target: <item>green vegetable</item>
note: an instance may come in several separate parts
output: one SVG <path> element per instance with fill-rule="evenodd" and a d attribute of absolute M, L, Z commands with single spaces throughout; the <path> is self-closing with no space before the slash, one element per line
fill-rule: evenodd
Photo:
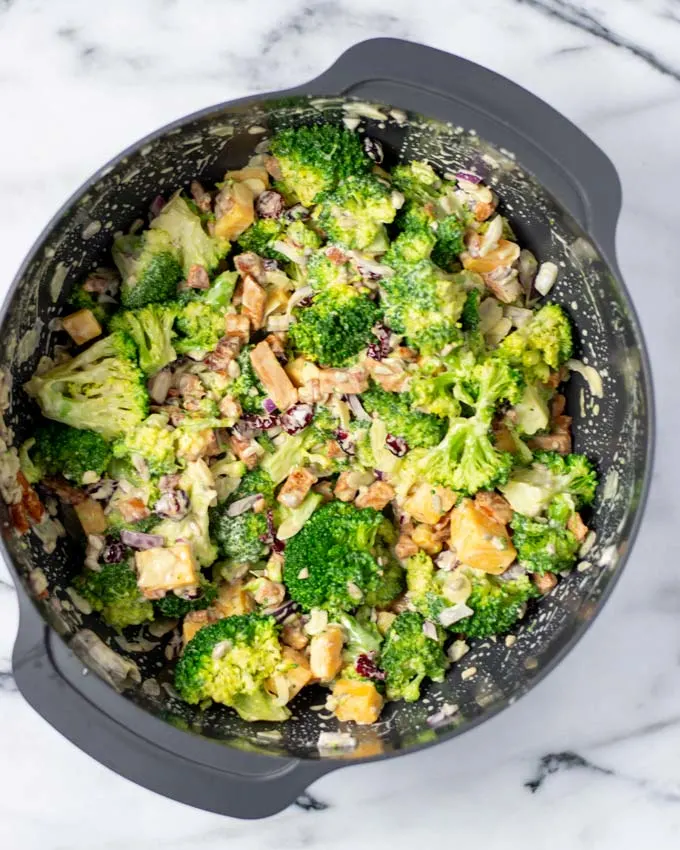
<path fill-rule="evenodd" d="M 74 358 L 40 375 L 35 375 L 24 387 L 27 393 L 38 402 L 45 416 L 76 428 L 93 430 L 110 440 L 137 426 L 147 416 L 148 398 L 143 374 L 136 365 L 136 353 L 134 345 L 128 335 L 118 332 L 97 341 Z"/>
<path fill-rule="evenodd" d="M 240 371 L 240 376 L 229 385 L 229 394 L 235 397 L 240 403 L 244 413 L 264 414 L 263 401 L 268 396 L 252 365 L 250 354 L 254 347 L 253 345 L 246 345 L 238 355 L 237 361 Z"/>
<path fill-rule="evenodd" d="M 458 258 L 465 248 L 463 240 L 465 225 L 461 220 L 454 215 L 450 215 L 439 221 L 436 230 L 436 243 L 431 256 L 435 263 L 445 269 L 450 270 L 459 262 Z"/>
<path fill-rule="evenodd" d="M 571 512 L 567 509 L 565 518 L 563 508 L 563 497 L 558 497 L 548 508 L 548 517 L 528 517 L 514 512 L 510 526 L 513 531 L 513 543 L 517 550 L 519 563 L 528 571 L 542 574 L 546 572 L 560 572 L 571 569 L 575 565 L 580 544 L 576 537 L 566 526 Z"/>
<path fill-rule="evenodd" d="M 460 590 L 460 577 L 457 571 L 449 572 L 441 570 L 436 570 L 432 559 L 421 549 L 418 553 L 408 558 L 406 562 L 406 578 L 409 598 L 418 611 L 427 619 L 437 623 L 442 612 L 446 609 L 462 601 Z M 457 631 L 457 624 L 451 628 Z"/>
<path fill-rule="evenodd" d="M 265 558 L 269 554 L 269 549 L 262 539 L 267 537 L 268 529 L 265 514 L 248 511 L 238 516 L 228 516 L 227 505 L 223 503 L 211 509 L 210 514 L 210 533 L 217 545 L 220 556 L 230 559 L 238 563 L 256 563 Z"/>
<path fill-rule="evenodd" d="M 416 612 L 405 612 L 398 615 L 389 628 L 383 642 L 380 665 L 386 676 L 386 695 L 389 700 L 404 700 L 412 703 L 419 699 L 421 684 L 426 677 L 436 682 L 443 681 L 449 662 L 442 648 L 443 631 L 437 627 L 438 640 L 433 640 L 423 633 L 424 618 Z"/>
<path fill-rule="evenodd" d="M 412 161 L 411 163 L 397 165 L 391 170 L 391 175 L 394 186 L 403 193 L 406 199 L 413 204 L 420 206 L 433 203 L 440 199 L 445 192 L 450 189 L 455 189 L 455 184 L 449 181 L 442 180 L 428 163 L 420 161 Z"/>
<path fill-rule="evenodd" d="M 273 137 L 270 150 L 277 159 L 285 184 L 305 206 L 309 206 L 315 202 L 320 194 L 333 189 L 350 176 L 364 173 L 371 165 L 363 150 L 358 135 L 328 123 L 283 130 Z"/>
<path fill-rule="evenodd" d="M 312 254 L 308 259 L 306 267 L 307 282 L 314 290 L 319 292 L 330 288 L 338 284 L 343 285 L 359 280 L 359 276 L 350 263 L 334 263 L 322 250 Z"/>
<path fill-rule="evenodd" d="M 402 229 L 384 256 L 382 262 L 398 270 L 407 270 L 411 266 L 425 259 L 429 259 L 436 242 L 436 237 L 434 229 L 435 221 L 433 214 L 427 212 L 422 209 L 409 204 L 406 209 L 399 217 L 399 225 Z"/>
<path fill-rule="evenodd" d="M 259 219 L 251 225 L 238 237 L 237 242 L 243 251 L 253 252 L 262 257 L 273 259 L 286 262 L 287 258 L 273 248 L 273 243 L 283 238 L 285 227 L 284 223 L 276 219 Z"/>
<path fill-rule="evenodd" d="M 467 294 L 461 315 L 461 323 L 464 331 L 478 331 L 480 320 L 479 308 L 481 297 L 481 292 L 477 289 L 471 289 Z"/>
<path fill-rule="evenodd" d="M 186 354 L 195 359 L 201 359 L 207 353 L 213 350 L 225 332 L 224 311 L 216 308 L 211 304 L 203 300 L 192 300 L 178 307 L 175 325 L 177 336 L 175 347 L 179 354 Z"/>
<path fill-rule="evenodd" d="M 90 310 L 102 327 L 106 327 L 110 317 L 116 308 L 116 304 L 104 301 L 98 301 L 96 294 L 89 291 L 84 288 L 84 284 L 75 287 L 70 294 L 68 302 L 76 311 L 84 309 Z"/>
<path fill-rule="evenodd" d="M 269 474 L 261 467 L 256 467 L 255 469 L 247 471 L 242 477 L 238 487 L 229 497 L 228 504 L 232 503 L 250 495 L 259 494 L 264 498 L 268 508 L 274 507 L 275 501 L 274 491 L 275 486 Z"/>
<path fill-rule="evenodd" d="M 154 602 L 156 612 L 162 616 L 172 619 L 180 619 L 190 612 L 208 608 L 217 599 L 217 586 L 205 580 L 201 582 L 200 591 L 198 595 L 189 599 L 170 593 Z"/>
<path fill-rule="evenodd" d="M 373 382 L 368 390 L 361 395 L 361 402 L 368 413 L 375 415 L 384 421 L 388 433 L 404 439 L 410 448 L 429 448 L 438 444 L 442 438 L 445 430 L 443 423 L 434 416 L 422 412 L 414 408 L 408 394 L 388 392 Z"/>
<path fill-rule="evenodd" d="M 184 277 L 177 251 L 169 235 L 163 230 L 146 230 L 142 234 L 120 236 L 115 239 L 112 251 L 113 259 L 122 276 L 121 301 L 124 307 L 137 308 L 153 303 L 166 303 L 176 296 L 178 285 Z"/>
<path fill-rule="evenodd" d="M 425 354 L 438 354 L 447 344 L 460 342 L 461 336 L 459 322 L 466 296 L 465 292 L 455 280 L 443 272 L 429 260 L 424 259 L 417 263 L 400 268 L 394 276 L 383 279 L 383 304 L 385 311 L 385 322 L 390 329 L 406 336 L 408 344 Z"/>
<path fill-rule="evenodd" d="M 380 318 L 380 310 L 372 300 L 351 286 L 340 284 L 329 288 L 316 295 L 311 306 L 294 310 L 296 321 L 290 329 L 289 336 L 292 346 L 298 353 L 323 366 L 340 367 L 350 364 L 373 338 L 370 330 Z"/>
<path fill-rule="evenodd" d="M 145 462 L 151 475 L 156 476 L 174 472 L 177 468 L 174 433 L 168 424 L 168 417 L 164 414 L 152 414 L 142 423 L 135 428 L 128 431 L 113 444 L 113 454 L 116 459 L 136 458 Z"/>
<path fill-rule="evenodd" d="M 42 477 L 60 475 L 81 484 L 85 473 L 90 472 L 100 475 L 104 473 L 111 457 L 111 446 L 96 432 L 85 429 L 77 429 L 55 422 L 48 422 L 37 428 L 30 444 L 22 454 L 29 463 L 22 462 L 22 470 L 30 483 L 37 483 Z"/>
<path fill-rule="evenodd" d="M 370 508 L 360 509 L 342 502 L 330 502 L 318 508 L 299 532 L 288 541 L 285 554 L 284 579 L 289 595 L 305 609 L 322 608 L 332 611 L 352 610 L 365 600 L 367 595 L 379 589 L 382 571 L 377 559 L 384 560 L 390 556 L 387 547 L 393 540 L 395 530 L 382 514 Z"/>
<path fill-rule="evenodd" d="M 147 375 L 153 374 L 177 358 L 173 345 L 173 328 L 176 312 L 173 306 L 151 304 L 136 310 L 122 311 L 113 316 L 110 322 L 110 331 L 124 331 L 132 338 L 137 348 L 139 364 L 142 371 Z"/>
<path fill-rule="evenodd" d="M 341 245 L 351 249 L 366 250 L 381 234 L 384 224 L 392 222 L 396 214 L 389 186 L 371 175 L 349 176 L 333 191 L 324 194 L 314 214 L 319 225 L 326 234 L 329 242 Z"/>
<path fill-rule="evenodd" d="M 291 715 L 287 708 L 273 704 L 273 699 L 265 690 L 265 681 L 286 667 L 281 654 L 276 623 L 274 618 L 248 614 L 228 617 L 200 629 L 186 647 L 178 662 L 175 672 L 175 687 L 182 698 L 190 704 L 196 704 L 209 699 L 233 707 L 246 720 L 285 720 Z"/>
<path fill-rule="evenodd" d="M 551 371 L 556 370 L 572 356 L 572 332 L 569 320 L 562 308 L 555 304 L 546 304 L 525 324 L 507 336 L 500 344 L 500 350 L 508 359 L 511 364 L 523 370 L 527 384 L 548 381 Z"/>
<path fill-rule="evenodd" d="M 74 580 L 74 587 L 90 604 L 95 611 L 100 612 L 104 620 L 115 629 L 120 630 L 128 626 L 139 625 L 154 619 L 153 604 L 143 597 L 138 588 L 135 570 L 128 561 L 115 564 L 104 564 L 99 571 L 87 570 Z"/>
<path fill-rule="evenodd" d="M 555 452 L 537 452 L 534 456 L 534 461 L 530 467 L 515 470 L 509 480 L 499 488 L 516 512 L 530 517 L 534 517 L 544 512 L 555 497 L 561 494 L 569 495 L 573 500 L 576 511 L 583 505 L 588 505 L 593 501 L 598 482 L 596 473 L 590 461 L 583 455 L 577 454 L 561 455 Z"/>
<path fill-rule="evenodd" d="M 501 580 L 491 575 L 471 575 L 472 591 L 466 603 L 475 613 L 455 623 L 453 630 L 474 638 L 482 638 L 503 634 L 511 629 L 524 612 L 527 601 L 539 595 L 537 590 L 526 575 L 512 580 Z"/>
<path fill-rule="evenodd" d="M 215 271 L 221 259 L 229 253 L 230 243 L 226 240 L 222 240 L 211 237 L 205 232 L 199 215 L 192 211 L 186 200 L 178 194 L 171 199 L 162 209 L 160 213 L 151 223 L 151 233 L 156 231 L 168 233 L 182 266 L 184 277 L 188 275 L 192 265 L 203 266 L 209 274 Z"/>

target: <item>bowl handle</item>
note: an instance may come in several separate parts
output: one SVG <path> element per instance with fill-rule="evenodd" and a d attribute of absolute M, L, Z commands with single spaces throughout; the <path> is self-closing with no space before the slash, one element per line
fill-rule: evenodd
<path fill-rule="evenodd" d="M 172 742 L 188 733 L 156 720 L 156 728 L 161 727 L 161 741 L 150 741 L 108 715 L 102 706 L 95 704 L 72 677 L 64 675 L 64 658 L 83 682 L 96 679 L 95 675 L 83 676 L 83 665 L 70 651 L 62 640 L 45 625 L 33 604 L 18 586 L 20 605 L 20 625 L 12 656 L 13 672 L 17 687 L 27 701 L 52 727 L 82 750 L 121 776 L 171 799 L 202 809 L 243 819 L 256 819 L 266 817 L 285 809 L 318 778 L 342 764 L 329 761 L 304 761 L 259 755 L 225 748 L 223 768 L 172 752 Z M 96 687 L 111 690 L 102 682 L 97 680 Z M 130 709 L 146 715 L 140 708 L 130 705 Z"/>
<path fill-rule="evenodd" d="M 432 48 L 398 39 L 378 38 L 359 43 L 348 50 L 324 73 L 300 90 L 320 95 L 338 94 L 382 101 L 471 129 L 497 146 L 509 150 L 570 212 L 595 241 L 610 265 L 616 265 L 615 232 L 621 205 L 621 188 L 617 173 L 609 158 L 576 126 L 542 100 L 506 78 L 466 59 Z"/>

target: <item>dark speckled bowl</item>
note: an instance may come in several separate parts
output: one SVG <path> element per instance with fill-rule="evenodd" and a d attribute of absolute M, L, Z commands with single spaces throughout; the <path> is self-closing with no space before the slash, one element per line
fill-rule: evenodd
<path fill-rule="evenodd" d="M 354 760 L 393 756 L 452 737 L 470 729 L 520 697 L 552 669 L 583 634 L 614 586 L 640 522 L 652 464 L 652 388 L 648 362 L 638 322 L 617 268 L 613 238 L 620 206 L 620 186 L 611 162 L 584 134 L 544 103 L 508 81 L 465 60 L 406 42 L 376 39 L 353 47 L 324 75 L 299 89 L 223 104 L 185 118 L 136 143 L 97 173 L 66 203 L 38 239 L 17 276 L 3 308 L 0 362 L 12 379 L 11 401 L 4 417 L 17 445 L 31 433 L 37 410 L 20 389 L 43 353 L 51 353 L 56 337 L 49 329 L 50 318 L 62 314 L 71 287 L 108 256 L 114 232 L 145 213 L 152 198 L 198 178 L 209 184 L 244 163 L 267 132 L 285 124 L 357 116 L 364 131 L 381 140 L 392 159 L 426 158 L 443 171 L 474 167 L 502 198 L 502 208 L 521 241 L 541 259 L 557 262 L 561 271 L 551 297 L 563 304 L 576 325 L 577 357 L 598 369 L 605 393 L 597 399 L 578 375 L 570 383 L 569 411 L 574 417 L 575 446 L 595 459 L 604 483 L 590 521 L 598 537 L 585 562 L 524 620 L 510 649 L 504 642 L 477 644 L 441 685 L 429 685 L 423 702 L 390 705 L 379 725 L 351 730 L 358 747 L 342 755 L 318 752 L 319 731 L 338 726 L 313 707 L 324 700 L 319 692 L 306 689 L 294 704 L 294 718 L 284 725 L 244 723 L 229 710 L 216 707 L 201 714 L 148 682 L 164 665 L 163 649 L 129 656 L 138 666 L 106 673 L 100 659 L 106 644 L 126 657 L 110 631 L 97 618 L 78 616 L 65 591 L 81 557 L 71 538 L 62 539 L 53 555 L 46 555 L 39 541 L 5 534 L 4 548 L 18 587 L 22 618 L 13 658 L 17 684 L 28 701 L 58 730 L 102 763 L 149 788 L 195 806 L 245 818 L 266 816 L 286 806 L 316 777 Z M 435 728 L 427 721 L 446 703 L 460 709 Z M 48 590 L 36 599 L 37 567 L 46 575 Z M 460 672 L 470 666 L 478 672 L 464 681 Z M 99 675 L 82 676 L 85 664 Z M 0 509 L 7 528 L 7 509 Z"/>

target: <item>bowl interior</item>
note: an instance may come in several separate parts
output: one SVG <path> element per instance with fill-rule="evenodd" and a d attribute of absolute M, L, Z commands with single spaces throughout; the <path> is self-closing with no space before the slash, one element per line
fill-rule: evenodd
<path fill-rule="evenodd" d="M 442 172 L 473 169 L 500 195 L 501 205 L 522 245 L 559 266 L 558 282 L 549 296 L 564 306 L 576 326 L 577 357 L 599 372 L 604 394 L 598 398 L 579 374 L 569 384 L 568 413 L 574 417 L 575 450 L 587 453 L 596 462 L 603 482 L 589 521 L 598 538 L 579 566 L 545 601 L 529 611 L 510 641 L 478 642 L 441 684 L 430 684 L 421 703 L 390 705 L 377 726 L 352 731 L 360 741 L 353 758 L 405 749 L 462 730 L 519 697 L 556 660 L 595 615 L 612 582 L 627 547 L 643 490 L 649 427 L 648 398 L 637 327 L 626 295 L 585 232 L 507 151 L 499 151 L 472 132 L 384 106 L 334 98 L 319 100 L 289 98 L 215 110 L 161 132 L 127 153 L 97 174 L 48 228 L 26 264 L 9 299 L 2 327 L 0 361 L 12 388 L 2 436 L 17 447 L 30 435 L 38 411 L 21 389 L 43 356 L 65 341 L 61 333 L 49 330 L 52 317 L 63 315 L 70 289 L 95 267 L 107 263 L 114 233 L 147 216 L 150 201 L 159 193 L 167 195 L 197 178 L 208 184 L 221 179 L 226 169 L 240 167 L 273 129 L 314 120 L 346 121 L 383 142 L 388 163 L 415 158 L 427 159 Z M 202 713 L 174 698 L 164 668 L 166 637 L 148 655 L 124 649 L 119 638 L 94 617 L 80 615 L 65 591 L 82 561 L 82 542 L 73 535 L 60 540 L 55 551 L 48 555 L 33 534 L 30 538 L 6 540 L 18 579 L 33 597 L 44 573 L 49 590 L 35 604 L 85 662 L 101 673 L 87 640 L 91 632 L 138 667 L 140 676 L 114 682 L 122 694 L 110 693 L 113 700 L 131 700 L 161 720 L 228 745 L 271 753 L 316 758 L 319 731 L 337 729 L 337 722 L 322 710 L 323 692 L 306 689 L 293 705 L 295 718 L 284 725 L 243 723 L 233 712 L 216 706 Z M 432 724 L 444 705 L 459 707 L 456 712 Z M 463 679 L 461 673 L 474 666 L 476 675 Z M 6 524 L 7 507 L 0 504 L 0 516 Z M 133 628 L 126 640 L 134 642 L 138 635 Z"/>

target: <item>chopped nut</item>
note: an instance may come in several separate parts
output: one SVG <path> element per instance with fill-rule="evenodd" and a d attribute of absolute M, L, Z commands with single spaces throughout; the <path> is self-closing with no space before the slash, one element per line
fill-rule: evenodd
<path fill-rule="evenodd" d="M 577 512 L 571 515 L 567 523 L 567 528 L 576 538 L 579 543 L 582 543 L 585 539 L 588 533 L 588 528 L 583 521 L 579 513 Z"/>
<path fill-rule="evenodd" d="M 504 497 L 497 493 L 490 491 L 480 491 L 475 496 L 475 503 L 481 510 L 493 519 L 504 524 L 508 524 L 512 519 L 513 515 L 513 511 L 510 505 Z"/>
<path fill-rule="evenodd" d="M 279 582 L 274 582 L 265 578 L 261 578 L 257 583 L 256 587 L 252 593 L 253 597 L 258 604 L 268 607 L 277 606 L 281 604 L 285 596 L 286 591 L 284 585 Z"/>
<path fill-rule="evenodd" d="M 251 277 L 259 284 L 264 283 L 266 279 L 264 265 L 262 258 L 253 252 L 244 252 L 234 257 L 234 265 L 242 278 Z"/>
<path fill-rule="evenodd" d="M 532 580 L 538 591 L 543 595 L 548 594 L 557 584 L 557 577 L 552 573 L 547 572 L 542 575 L 536 574 L 536 573 L 532 575 Z"/>
<path fill-rule="evenodd" d="M 207 271 L 204 266 L 197 264 L 193 264 L 190 268 L 187 276 L 186 285 L 189 288 L 203 290 L 209 289 L 210 285 L 210 280 Z"/>
<path fill-rule="evenodd" d="M 252 277 L 246 276 L 243 281 L 242 314 L 246 315 L 250 321 L 254 330 L 258 330 L 262 327 L 266 297 L 266 292 Z"/>
<path fill-rule="evenodd" d="M 548 451 L 554 451 L 564 455 L 570 453 L 572 445 L 571 437 L 569 433 L 558 433 L 549 435 L 539 435 L 534 437 L 527 441 L 528 446 L 533 450 Z"/>
<path fill-rule="evenodd" d="M 292 470 L 283 486 L 278 494 L 277 499 L 280 503 L 290 508 L 297 508 L 302 502 L 317 479 L 308 469 L 296 467 Z"/>
<path fill-rule="evenodd" d="M 222 417 L 236 421 L 242 416 L 242 406 L 238 400 L 230 396 L 225 396 L 221 401 L 219 407 L 220 413 Z"/>
<path fill-rule="evenodd" d="M 399 559 L 403 560 L 418 553 L 418 547 L 410 536 L 401 534 L 395 547 L 395 554 Z"/>
<path fill-rule="evenodd" d="M 182 374 L 179 378 L 178 385 L 178 389 L 181 396 L 186 397 L 201 398 L 205 396 L 205 389 L 198 376 L 191 374 Z"/>
<path fill-rule="evenodd" d="M 247 315 L 232 313 L 228 313 L 225 317 L 225 329 L 227 337 L 233 337 L 242 342 L 247 342 L 250 336 L 250 321 Z"/>
<path fill-rule="evenodd" d="M 206 191 L 200 182 L 193 180 L 190 185 L 190 191 L 193 199 L 199 209 L 203 212 L 209 212 L 211 209 L 212 201 L 210 193 Z"/>
<path fill-rule="evenodd" d="M 374 381 L 380 385 L 384 390 L 392 392 L 403 392 L 410 380 L 410 377 L 404 369 L 402 364 L 397 361 L 377 361 L 367 356 L 364 362 L 365 366 L 372 375 Z"/>
<path fill-rule="evenodd" d="M 252 366 L 266 390 L 280 411 L 285 411 L 297 401 L 298 393 L 267 343 L 263 341 L 256 345 L 250 354 Z"/>
<path fill-rule="evenodd" d="M 365 492 L 358 496 L 355 501 L 356 506 L 360 508 L 365 508 L 370 507 L 380 511 L 395 497 L 395 491 L 393 487 L 385 481 L 378 480 L 369 486 Z"/>
<path fill-rule="evenodd" d="M 355 481 L 352 471 L 347 470 L 340 472 L 334 491 L 336 498 L 344 502 L 350 502 L 354 500 L 358 492 L 359 486 Z"/>
<path fill-rule="evenodd" d="M 219 587 L 217 599 L 213 605 L 213 609 L 217 612 L 219 616 L 225 617 L 249 613 L 254 609 L 254 602 L 251 595 L 245 589 L 243 580 L 239 580 L 228 584 L 223 584 Z"/>
<path fill-rule="evenodd" d="M 335 391 L 340 394 L 360 394 L 368 389 L 368 371 L 364 368 L 359 366 L 348 369 L 323 369 L 319 371 L 320 389 L 321 393 L 325 395 Z"/>
<path fill-rule="evenodd" d="M 300 650 L 304 650 L 310 641 L 303 629 L 302 619 L 299 615 L 295 615 L 294 617 L 284 623 L 281 632 L 281 640 L 283 644 L 290 646 L 295 649 Z"/>

